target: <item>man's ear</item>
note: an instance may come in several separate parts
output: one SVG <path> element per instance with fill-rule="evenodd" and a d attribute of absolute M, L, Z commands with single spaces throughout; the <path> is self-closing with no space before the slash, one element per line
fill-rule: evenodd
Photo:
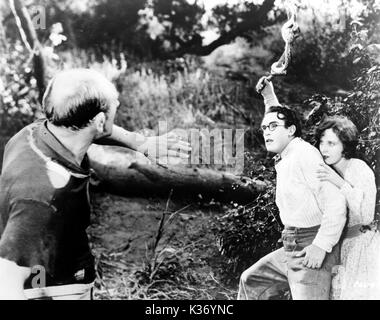
<path fill-rule="evenodd" d="M 290 136 L 294 136 L 296 131 L 296 126 L 295 125 L 291 125 L 289 128 L 289 132 Z"/>
<path fill-rule="evenodd" d="M 103 133 L 105 128 L 106 118 L 105 114 L 104 112 L 100 112 L 93 118 L 93 122 L 98 133 Z"/>

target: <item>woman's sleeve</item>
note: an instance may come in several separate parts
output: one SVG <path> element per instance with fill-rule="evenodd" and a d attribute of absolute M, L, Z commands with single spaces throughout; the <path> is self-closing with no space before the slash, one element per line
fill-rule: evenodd
<path fill-rule="evenodd" d="M 368 165 L 361 161 L 359 162 L 355 162 L 355 165 L 351 167 L 352 172 L 349 173 L 353 176 L 352 182 L 353 186 L 349 182 L 345 181 L 344 185 L 341 187 L 341 191 L 345 197 L 350 211 L 355 213 L 362 218 L 362 222 L 365 224 L 371 223 L 373 219 L 375 210 L 376 200 L 376 188 L 375 177 L 373 172 Z"/>

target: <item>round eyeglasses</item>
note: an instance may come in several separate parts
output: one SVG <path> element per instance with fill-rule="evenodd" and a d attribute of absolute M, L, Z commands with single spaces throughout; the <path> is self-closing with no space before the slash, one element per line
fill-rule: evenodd
<path fill-rule="evenodd" d="M 263 134 L 268 127 L 269 131 L 274 131 L 277 127 L 282 126 L 286 127 L 284 126 L 286 125 L 279 124 L 275 122 L 271 122 L 271 123 L 268 124 L 270 125 L 262 125 L 260 129 L 260 130 Z"/>

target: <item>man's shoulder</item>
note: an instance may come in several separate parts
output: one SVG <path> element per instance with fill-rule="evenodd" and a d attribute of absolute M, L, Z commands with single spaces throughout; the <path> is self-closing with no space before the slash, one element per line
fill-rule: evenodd
<path fill-rule="evenodd" d="M 36 121 L 26 126 L 9 139 L 9 140 L 5 146 L 4 153 L 4 158 L 6 158 L 14 153 L 20 152 L 24 152 L 28 145 L 28 140 L 36 128 L 40 125 L 40 121 Z"/>
<path fill-rule="evenodd" d="M 310 143 L 302 139 L 299 139 L 298 143 L 296 144 L 296 148 L 294 148 L 294 154 L 297 159 L 302 162 L 306 162 L 312 160 L 317 161 L 321 161 L 322 157 L 318 149 L 315 147 Z"/>
<path fill-rule="evenodd" d="M 50 202 L 54 195 L 55 191 L 46 175 L 43 171 L 42 168 L 26 164 L 21 168 L 17 169 L 17 172 L 13 171 L 12 172 L 13 166 L 0 177 L 1 193 L 1 200 L 6 194 L 6 197 L 10 202 L 15 199 L 30 199 L 35 201 Z"/>
<path fill-rule="evenodd" d="M 16 142 L 25 139 L 29 133 L 38 127 L 42 122 L 42 120 L 36 120 L 35 122 L 31 123 L 20 130 L 14 135 L 11 137 L 8 143 L 12 142 Z"/>
<path fill-rule="evenodd" d="M 33 155 L 34 153 L 32 149 L 30 144 L 30 140 L 34 130 L 38 127 L 38 123 L 32 123 L 21 130 L 12 137 L 5 146 L 3 160 L 3 172 L 17 169 L 21 169 L 25 166 L 28 167 L 36 165 L 34 159 Z M 12 169 L 7 169 L 8 167 L 12 167 Z"/>
<path fill-rule="evenodd" d="M 29 141 L 34 130 L 38 127 L 39 123 L 35 122 L 25 127 L 12 137 L 7 144 L 4 154 L 3 165 L 2 172 L 0 178 L 2 193 L 7 193 L 10 198 L 28 198 L 45 201 L 51 198 L 54 189 L 50 183 L 48 173 L 49 169 L 44 162 L 33 149 Z"/>

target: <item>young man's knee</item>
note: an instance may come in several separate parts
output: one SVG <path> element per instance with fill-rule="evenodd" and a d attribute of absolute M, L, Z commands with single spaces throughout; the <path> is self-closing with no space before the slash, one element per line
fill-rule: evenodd
<path fill-rule="evenodd" d="M 249 268 L 244 271 L 241 275 L 240 277 L 240 281 L 243 283 L 247 283 L 250 279 L 252 280 L 260 275 L 260 266 L 259 262 L 257 262 Z"/>
<path fill-rule="evenodd" d="M 250 273 L 248 271 L 250 270 L 249 269 L 245 270 L 241 275 L 240 278 L 240 282 L 242 283 L 246 283 L 248 280 Z"/>

